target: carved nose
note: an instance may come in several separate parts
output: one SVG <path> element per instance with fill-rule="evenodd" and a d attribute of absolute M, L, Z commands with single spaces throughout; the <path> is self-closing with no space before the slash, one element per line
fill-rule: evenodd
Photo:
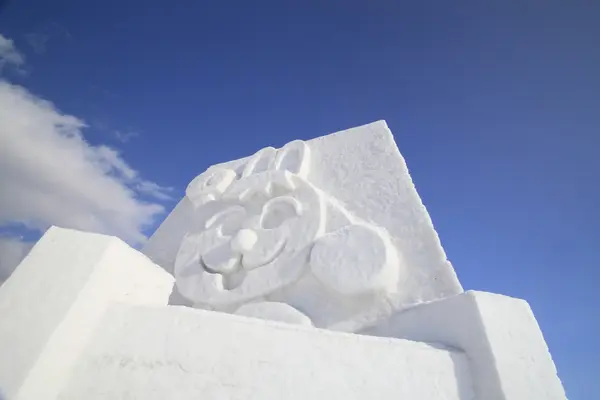
<path fill-rule="evenodd" d="M 231 249 L 236 252 L 242 253 L 251 250 L 257 242 L 257 234 L 251 229 L 240 229 L 232 239 L 231 242 Z"/>

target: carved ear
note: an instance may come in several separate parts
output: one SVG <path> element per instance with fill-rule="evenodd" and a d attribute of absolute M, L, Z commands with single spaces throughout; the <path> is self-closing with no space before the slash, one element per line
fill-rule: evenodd
<path fill-rule="evenodd" d="M 252 156 L 250 158 L 243 170 L 241 178 L 244 178 L 249 176 L 255 174 L 266 171 L 272 167 L 273 161 L 275 157 L 276 149 L 272 147 L 267 147 L 262 149 L 257 152 Z"/>
<path fill-rule="evenodd" d="M 287 144 L 281 149 L 277 153 L 274 163 L 274 169 L 279 170 L 284 170 L 302 177 L 306 178 L 309 172 L 310 166 L 310 150 L 308 146 L 304 141 L 296 140 Z"/>
<path fill-rule="evenodd" d="M 186 189 L 186 195 L 192 202 L 196 206 L 200 206 L 210 201 L 214 200 L 223 193 L 236 178 L 236 173 L 232 170 L 224 168 L 212 167 L 192 180 Z"/>
<path fill-rule="evenodd" d="M 366 224 L 356 224 L 343 227 L 318 239 L 311 250 L 310 259 L 311 270 L 318 280 L 340 294 L 350 296 L 359 295 L 367 293 L 382 293 L 391 292 L 396 289 L 402 266 L 394 246 L 385 232 Z"/>

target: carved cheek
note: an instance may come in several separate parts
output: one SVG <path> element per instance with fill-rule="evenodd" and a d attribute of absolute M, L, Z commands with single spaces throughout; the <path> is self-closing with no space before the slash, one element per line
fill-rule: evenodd
<path fill-rule="evenodd" d="M 210 250 L 219 246 L 228 240 L 220 236 L 215 228 L 198 234 L 189 234 L 185 236 L 180 246 L 175 262 L 174 274 L 178 280 L 180 276 L 184 279 L 192 275 L 203 273 L 204 271 L 202 264 L 202 256 Z"/>
<path fill-rule="evenodd" d="M 244 209 L 238 206 L 229 208 L 217 213 L 208 220 L 205 225 L 205 230 L 199 233 L 189 234 L 184 237 L 175 260 L 174 273 L 179 290 L 182 295 L 193 301 L 206 301 L 206 295 L 223 289 L 222 277 L 216 274 L 229 274 L 236 271 L 239 267 L 239 253 L 231 252 L 230 235 L 236 232 L 243 220 L 245 215 Z"/>
<path fill-rule="evenodd" d="M 390 292 L 395 290 L 402 268 L 401 262 L 393 245 L 385 233 L 366 225 L 351 225 L 328 234 L 319 239 L 311 250 L 310 261 L 311 269 L 315 276 L 323 283 L 339 293 L 345 295 L 357 295 L 372 292 Z"/>
<path fill-rule="evenodd" d="M 222 286 L 221 279 L 215 279 L 218 275 L 209 274 L 205 271 L 202 262 L 202 253 L 204 249 L 214 247 L 216 243 L 223 242 L 223 239 L 218 237 L 214 232 L 202 232 L 204 233 L 186 235 L 183 240 L 177 255 L 174 268 L 174 274 L 176 279 L 176 283 L 180 293 L 187 298 L 193 301 L 202 301 L 204 298 L 204 293 L 209 293 Z"/>

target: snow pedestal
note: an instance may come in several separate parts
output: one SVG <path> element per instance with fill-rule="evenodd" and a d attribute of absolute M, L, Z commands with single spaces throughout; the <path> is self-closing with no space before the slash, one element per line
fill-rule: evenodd
<path fill-rule="evenodd" d="M 358 332 L 367 335 L 402 338 L 433 343 L 440 343 L 465 352 L 469 360 L 474 392 L 477 399 L 495 400 L 524 399 L 565 399 L 566 397 L 550 354 L 536 320 L 528 304 L 523 300 L 485 292 L 469 291 L 459 295 L 417 306 L 396 314 L 382 322 Z"/>
<path fill-rule="evenodd" d="M 166 305 L 173 286 L 173 278 L 143 255 L 117 238 L 53 227 L 48 230 L 5 283 L 0 288 L 0 399 L 53 399 L 71 372 L 72 366 L 88 343 L 89 339 L 109 306 L 116 302 L 127 304 L 159 304 Z"/>
<path fill-rule="evenodd" d="M 152 237 L 143 252 L 155 262 L 115 238 L 52 227 L 0 289 L 0 392 L 8 399 L 194 399 L 342 398 L 347 399 L 562 399 L 566 398 L 536 320 L 524 301 L 486 293 L 463 292 L 409 176 L 405 164 L 385 123 L 380 122 L 306 142 L 295 141 L 280 149 L 266 148 L 248 158 L 214 166 L 193 180 L 180 203 Z"/>
<path fill-rule="evenodd" d="M 468 360 L 463 352 L 406 340 L 380 338 L 348 334 L 182 307 L 115 307 L 106 317 L 96 335 L 76 366 L 69 381 L 61 393 L 60 399 L 132 398 L 148 400 L 169 399 L 280 399 L 294 400 L 315 399 L 428 399 L 473 399 Z"/>

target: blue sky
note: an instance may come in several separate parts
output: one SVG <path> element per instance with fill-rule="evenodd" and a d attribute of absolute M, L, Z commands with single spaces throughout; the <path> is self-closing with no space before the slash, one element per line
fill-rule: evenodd
<path fill-rule="evenodd" d="M 462 2 L 424 1 L 411 5 L 389 1 L 356 2 L 350 1 L 296 2 L 139 1 L 13 0 L 0 9 L 0 33 L 4 38 L 4 60 L 0 68 L 5 104 L 20 108 L 7 111 L 0 135 L 27 136 L 6 122 L 10 116 L 47 115 L 34 121 L 44 124 L 71 115 L 79 120 L 61 120 L 70 130 L 69 147 L 82 164 L 57 156 L 35 174 L 23 158 L 11 160 L 18 172 L 0 173 L 5 188 L 27 175 L 27 193 L 40 194 L 40 185 L 61 178 L 66 193 L 55 201 L 76 214 L 96 210 L 113 225 L 73 218 L 62 210 L 26 208 L 20 198 L 0 198 L 0 220 L 5 237 L 16 234 L 29 241 L 47 224 L 56 223 L 120 233 L 135 242 L 138 234 L 150 234 L 178 198 L 191 178 L 212 164 L 245 156 L 267 145 L 279 146 L 293 139 L 306 139 L 381 119 L 388 121 L 449 256 L 465 288 L 496 292 L 527 299 L 536 314 L 571 400 L 600 398 L 597 376 L 600 364 L 596 339 L 600 333 L 597 244 L 600 215 L 600 162 L 597 154 L 600 143 L 600 3 L 591 1 L 501 2 Z M 75 190 L 67 179 L 105 188 L 92 198 Z M 67 163 L 61 172 L 47 172 L 54 167 Z M 64 178 L 64 171 L 81 171 Z M 48 138 L 57 136 L 49 127 Z"/>

